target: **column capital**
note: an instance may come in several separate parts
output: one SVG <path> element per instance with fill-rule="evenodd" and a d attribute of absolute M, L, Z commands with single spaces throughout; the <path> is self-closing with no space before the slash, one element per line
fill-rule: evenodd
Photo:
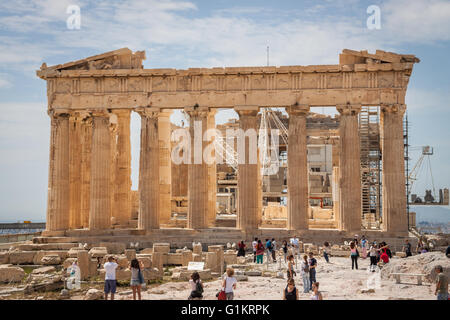
<path fill-rule="evenodd" d="M 298 105 L 293 105 L 285 108 L 287 113 L 290 115 L 288 116 L 306 116 L 309 114 L 310 110 L 310 106 L 305 104 L 296 104 Z"/>
<path fill-rule="evenodd" d="M 402 115 L 405 113 L 406 109 L 406 104 L 381 104 L 380 107 L 382 113 L 398 113 Z"/>
<path fill-rule="evenodd" d="M 359 104 L 346 104 L 344 105 L 337 105 L 336 108 L 341 115 L 356 115 L 360 112 L 361 108 L 361 105 Z"/>
<path fill-rule="evenodd" d="M 234 109 L 239 115 L 240 116 L 255 116 L 258 114 L 259 110 L 259 106 L 235 106 Z"/>
<path fill-rule="evenodd" d="M 183 110 L 191 117 L 206 117 L 210 111 L 210 108 L 206 107 L 192 106 L 194 107 L 185 107 Z"/>
<path fill-rule="evenodd" d="M 158 118 L 158 117 L 160 114 L 161 109 L 160 108 L 150 107 L 143 107 L 139 108 L 136 108 L 134 111 L 138 113 L 141 117 L 154 118 Z"/>
<path fill-rule="evenodd" d="M 65 117 L 70 117 L 71 113 L 69 109 L 49 109 L 48 112 L 48 114 L 50 118 Z"/>

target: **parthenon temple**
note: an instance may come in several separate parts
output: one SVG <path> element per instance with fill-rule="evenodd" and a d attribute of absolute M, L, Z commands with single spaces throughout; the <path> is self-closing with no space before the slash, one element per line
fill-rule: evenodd
<path fill-rule="evenodd" d="M 76 61 L 49 67 L 44 63 L 36 75 L 47 82 L 48 111 L 51 121 L 48 194 L 46 229 L 42 234 L 42 242 L 56 237 L 84 241 L 95 238 L 104 240 L 153 242 L 190 243 L 197 241 L 213 244 L 229 240 L 248 240 L 253 237 L 298 235 L 303 238 L 336 238 L 362 234 L 379 234 L 385 237 L 408 237 L 407 197 L 405 184 L 403 119 L 406 108 L 405 95 L 414 64 L 420 61 L 413 55 L 392 53 L 379 50 L 374 53 L 344 49 L 339 56 L 339 64 L 329 65 L 169 69 L 143 69 L 144 52 L 124 48 Z M 214 128 L 224 132 L 228 128 L 261 130 L 263 123 L 276 123 L 283 136 L 279 144 L 279 170 L 272 174 L 262 172 L 263 163 L 240 162 L 235 165 L 199 162 L 175 164 L 170 157 L 177 143 L 171 137 L 177 126 L 170 121 L 171 114 L 177 109 L 183 111 L 189 121 L 191 145 L 198 143 L 194 137 L 194 122 L 200 123 L 203 130 Z M 139 171 L 139 190 L 132 190 L 131 171 L 130 121 L 132 112 L 138 113 L 141 119 Z M 215 117 L 218 110 L 234 109 L 240 118 L 216 126 Z M 320 108 L 333 107 L 338 111 L 333 115 L 319 115 Z M 200 139 L 200 144 L 204 149 L 210 142 Z M 246 138 L 247 149 L 251 138 Z"/>

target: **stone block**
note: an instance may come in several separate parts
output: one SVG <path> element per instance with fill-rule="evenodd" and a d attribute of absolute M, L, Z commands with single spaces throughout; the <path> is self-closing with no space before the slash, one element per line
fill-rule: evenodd
<path fill-rule="evenodd" d="M 156 252 L 161 253 L 169 253 L 170 251 L 170 244 L 168 243 L 154 243 L 153 246 L 153 252 L 156 253 Z"/>
<path fill-rule="evenodd" d="M 192 254 L 192 261 L 197 262 L 202 262 L 202 255 L 200 254 Z"/>
<path fill-rule="evenodd" d="M 12 251 L 10 252 L 9 253 L 9 263 L 18 265 L 27 264 L 34 264 L 34 258 L 37 252 L 33 251 Z"/>
<path fill-rule="evenodd" d="M 107 253 L 114 254 L 120 254 L 124 253 L 126 249 L 126 245 L 124 243 L 118 242 L 101 242 L 98 247 L 105 247 L 107 251 Z"/>
<path fill-rule="evenodd" d="M 145 282 L 146 281 L 157 280 L 162 280 L 162 273 L 157 270 L 159 269 L 153 268 L 146 268 L 142 271 Z"/>
<path fill-rule="evenodd" d="M 78 266 L 80 269 L 80 274 L 81 280 L 87 280 L 90 276 L 90 259 L 88 251 L 84 250 L 80 251 L 77 252 L 77 262 Z"/>
<path fill-rule="evenodd" d="M 134 259 L 136 258 L 136 250 L 134 249 L 126 249 L 125 252 L 126 257 L 130 262 Z"/>
<path fill-rule="evenodd" d="M 67 254 L 69 258 L 76 258 L 77 256 L 77 252 L 80 251 L 85 251 L 85 249 L 84 248 L 76 247 L 72 247 L 74 248 L 70 248 L 68 252 L 67 253 Z"/>
<path fill-rule="evenodd" d="M 198 254 L 201 255 L 202 253 L 202 247 L 201 243 L 194 243 L 193 246 L 193 252 L 194 254 Z"/>
<path fill-rule="evenodd" d="M 262 276 L 262 272 L 257 270 L 252 270 L 248 271 L 245 271 L 244 275 L 245 274 L 247 276 Z"/>
<path fill-rule="evenodd" d="M 174 268 L 172 276 L 172 280 L 176 280 L 187 281 L 191 278 L 191 274 L 194 272 L 190 270 L 187 270 L 187 267 L 177 267 L 179 268 Z M 207 269 L 204 270 L 198 271 L 197 272 L 199 273 L 201 281 L 202 280 L 210 280 L 212 279 L 211 270 Z"/>
<path fill-rule="evenodd" d="M 151 268 L 152 266 L 152 262 L 151 257 L 147 257 L 143 256 L 145 257 L 140 256 L 142 257 L 137 257 L 138 261 L 142 264 L 143 268 L 148 269 L 146 268 Z"/>
<path fill-rule="evenodd" d="M 67 258 L 63 263 L 63 268 L 66 269 L 72 265 L 74 261 L 75 263 L 77 260 L 77 258 Z"/>
<path fill-rule="evenodd" d="M 42 251 L 37 251 L 34 257 L 34 264 L 43 264 L 42 261 L 43 257 L 46 256 L 52 256 L 56 255 L 59 256 L 60 260 L 60 261 L 64 261 L 67 257 L 68 256 L 68 252 L 65 250 L 40 250 Z"/>
<path fill-rule="evenodd" d="M 11 264 L 8 264 L 4 265 L 0 265 L 0 283 L 21 282 L 25 276 L 25 273 L 23 269 L 19 267 L 10 265 Z"/>
<path fill-rule="evenodd" d="M 227 253 L 229 252 L 225 253 L 224 254 L 224 260 L 225 264 L 229 265 L 233 264 L 237 264 L 237 256 L 236 252 Z"/>
<path fill-rule="evenodd" d="M 87 291 L 85 296 L 84 299 L 85 300 L 103 300 L 104 298 L 104 293 L 100 290 L 92 288 Z"/>
<path fill-rule="evenodd" d="M 53 266 L 48 266 L 44 267 L 41 267 L 33 270 L 32 273 L 33 274 L 38 274 L 51 273 L 56 271 L 55 267 Z"/>
<path fill-rule="evenodd" d="M 153 248 L 147 248 L 140 250 L 140 254 L 152 254 L 153 252 Z"/>
<path fill-rule="evenodd" d="M 183 265 L 183 254 L 181 253 L 169 253 L 168 255 L 167 264 L 170 265 Z"/>
<path fill-rule="evenodd" d="M 124 255 L 122 255 L 117 258 L 117 262 L 119 266 L 119 268 L 124 269 L 128 268 L 131 261 Z"/>
<path fill-rule="evenodd" d="M 0 253 L 0 264 L 8 264 L 9 262 L 9 252 L 5 251 L 1 252 Z"/>
<path fill-rule="evenodd" d="M 45 265 L 57 265 L 61 264 L 61 259 L 59 255 L 55 254 L 51 254 L 43 256 L 41 260 L 40 259 L 40 264 Z"/>
<path fill-rule="evenodd" d="M 395 252 L 395 256 L 403 258 L 406 257 L 406 253 L 401 251 L 399 252 Z"/>
<path fill-rule="evenodd" d="M 94 247 L 89 250 L 89 254 L 91 258 L 98 258 L 98 257 L 102 258 L 106 255 L 108 254 L 107 248 L 105 247 Z"/>
<path fill-rule="evenodd" d="M 159 272 L 163 272 L 163 254 L 159 252 L 154 252 L 152 255 L 152 267 L 157 268 Z"/>
<path fill-rule="evenodd" d="M 187 266 L 191 260 L 192 262 L 193 256 L 193 255 L 192 251 L 188 250 L 183 250 L 181 254 L 182 254 L 182 264 L 183 266 Z"/>

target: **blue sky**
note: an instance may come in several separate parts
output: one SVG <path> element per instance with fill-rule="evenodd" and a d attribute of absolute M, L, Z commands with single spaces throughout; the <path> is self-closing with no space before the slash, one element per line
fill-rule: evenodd
<path fill-rule="evenodd" d="M 17 0 L 0 2 L 0 121 L 0 221 L 41 220 L 45 219 L 48 176 L 48 159 L 50 122 L 46 113 L 46 83 L 34 75 L 43 62 L 53 65 L 124 47 L 146 51 L 145 68 L 175 68 L 266 65 L 266 46 L 270 45 L 270 65 L 337 64 L 339 52 L 344 48 L 374 51 L 379 49 L 401 53 L 415 54 L 422 61 L 414 67 L 407 95 L 408 115 L 411 123 L 410 144 L 414 146 L 431 145 L 435 147 L 432 163 L 436 188 L 450 185 L 450 144 L 448 140 L 450 133 L 450 80 L 448 76 L 450 69 L 450 2 L 442 0 L 419 1 L 414 0 L 363 1 L 351 0 L 269 1 L 257 0 L 181 1 L 97 0 Z M 81 9 L 81 29 L 69 30 L 66 25 L 68 5 L 77 4 Z M 368 30 L 366 22 L 369 15 L 366 11 L 370 5 L 379 5 L 381 12 L 381 30 Z M 138 139 L 138 117 L 133 117 L 132 145 L 135 151 Z M 138 155 L 133 151 L 133 182 L 136 187 Z M 426 185 L 424 178 L 417 186 L 420 194 Z M 412 154 L 413 164 L 419 155 Z"/>

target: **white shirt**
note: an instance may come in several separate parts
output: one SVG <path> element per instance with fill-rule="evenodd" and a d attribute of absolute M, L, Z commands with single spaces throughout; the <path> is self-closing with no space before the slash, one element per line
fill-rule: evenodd
<path fill-rule="evenodd" d="M 105 274 L 105 280 L 116 280 L 116 269 L 118 266 L 118 264 L 114 262 L 108 262 L 104 264 Z"/>
<path fill-rule="evenodd" d="M 299 245 L 298 240 L 299 242 L 298 238 L 291 238 L 290 241 L 290 243 L 296 247 L 298 247 L 298 243 Z"/>
<path fill-rule="evenodd" d="M 277 245 L 275 239 L 273 242 L 272 240 L 273 250 L 275 250 L 277 249 Z"/>
<path fill-rule="evenodd" d="M 232 293 L 233 291 L 233 286 L 236 282 L 237 284 L 237 279 L 234 277 L 230 277 L 226 276 L 225 281 L 225 293 Z"/>
<path fill-rule="evenodd" d="M 253 251 L 256 251 L 257 246 L 258 242 L 257 241 L 253 241 L 252 243 Z"/>

